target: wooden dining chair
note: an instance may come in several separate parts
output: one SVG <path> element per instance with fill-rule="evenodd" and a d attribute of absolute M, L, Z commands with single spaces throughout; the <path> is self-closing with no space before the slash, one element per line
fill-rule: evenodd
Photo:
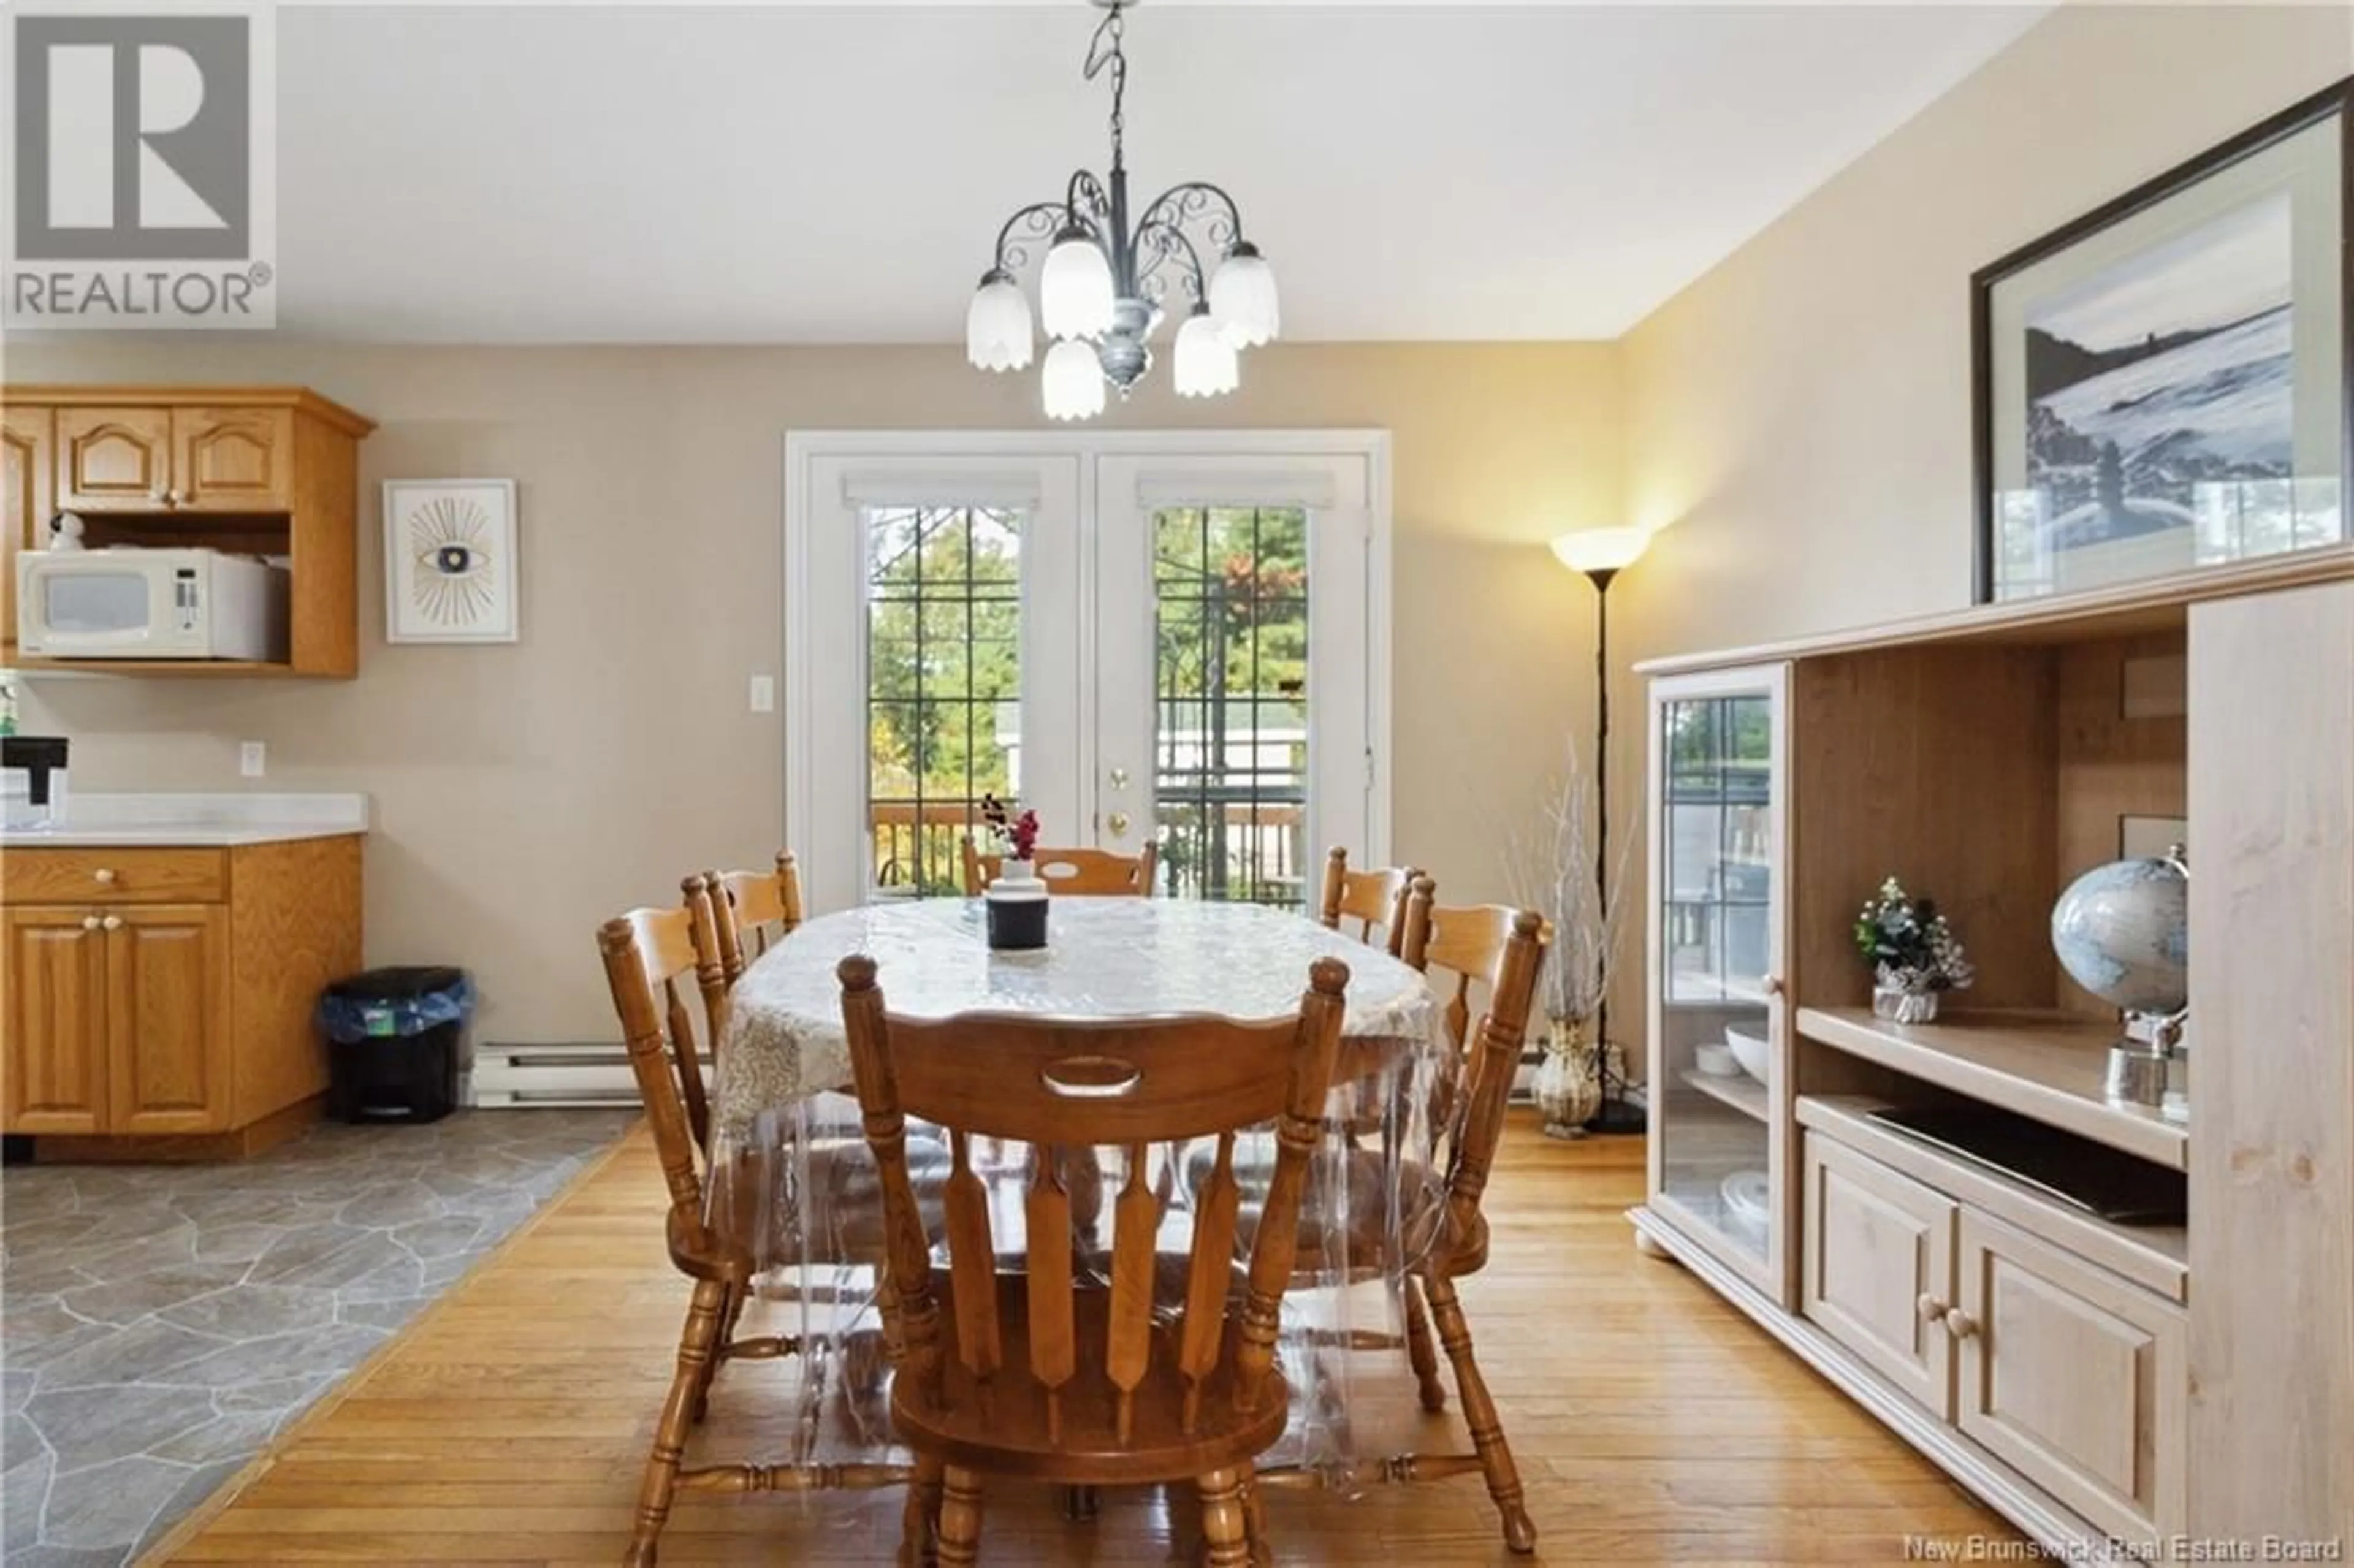
<path fill-rule="evenodd" d="M 906 1352 L 893 1392 L 894 1431 L 918 1459 L 905 1522 L 903 1561 L 918 1560 L 928 1531 L 943 1565 L 976 1563 L 985 1476 L 1026 1478 L 1078 1486 L 1193 1481 L 1201 1498 L 1209 1563 L 1226 1568 L 1250 1563 L 1257 1525 L 1254 1464 L 1285 1430 L 1289 1392 L 1274 1359 L 1281 1298 L 1292 1274 L 1300 1202 L 1339 1040 L 1348 969 L 1335 959 L 1315 964 L 1297 1018 L 1254 1024 L 1201 1018 L 1102 1026 L 1000 1015 L 920 1022 L 888 1017 L 872 959 L 852 956 L 838 969 L 857 1086 L 884 1181 L 891 1273 L 899 1301 Z M 1147 1176 L 1147 1146 L 1214 1137 L 1219 1149 L 1216 1174 L 1196 1202 L 1180 1312 L 1168 1320 L 1155 1314 L 1156 1250 L 1163 1198 Z M 1087 1282 L 1073 1271 L 1071 1201 L 1056 1150 L 1108 1144 L 1127 1150 L 1124 1181 L 1114 1202 L 1108 1287 Z M 1023 1201 L 1027 1255 L 1008 1270 L 991 1236 L 990 1197 L 967 1157 L 975 1138 L 1011 1138 L 1040 1147 Z M 1234 1161 L 1238 1133 L 1273 1119 L 1279 1149 L 1237 1307 L 1232 1290 L 1240 1194 Z M 906 1162 L 909 1115 L 949 1128 L 953 1164 L 941 1225 L 948 1266 L 939 1272 Z"/>
<path fill-rule="evenodd" d="M 1090 848 L 1035 848 L 1033 860 L 1038 875 L 1047 883 L 1050 894 L 1086 896 L 1151 895 L 1158 857 L 1157 844 L 1148 842 L 1136 856 L 1123 856 Z M 1000 872 L 1002 857 L 980 853 L 971 834 L 962 839 L 963 881 L 967 896 L 980 896 Z"/>
<path fill-rule="evenodd" d="M 1356 872 L 1348 869 L 1346 846 L 1335 846 L 1329 852 L 1320 913 L 1320 923 L 1328 928 L 1341 930 L 1343 917 L 1358 921 L 1357 935 L 1369 945 L 1381 946 L 1394 957 L 1402 953 L 1405 910 L 1413 881 L 1420 873 L 1410 867 L 1392 867 Z M 1376 944 L 1373 934 L 1378 927 L 1383 938 Z"/>
<path fill-rule="evenodd" d="M 1443 1192 L 1444 1198 L 1420 1218 L 1420 1235 L 1409 1231 L 1409 1250 L 1420 1255 L 1407 1279 L 1409 1346 L 1426 1409 L 1444 1406 L 1427 1346 L 1414 1346 L 1414 1320 L 1426 1306 L 1453 1371 L 1475 1450 L 1474 1456 L 1410 1457 L 1415 1478 L 1443 1477 L 1474 1466 L 1483 1472 L 1509 1545 L 1516 1552 L 1533 1551 L 1534 1536 L 1521 1482 L 1490 1391 L 1479 1370 L 1455 1281 L 1486 1266 L 1490 1232 L 1480 1206 L 1501 1133 L 1547 945 L 1544 923 L 1537 913 L 1499 906 L 1441 906 L 1434 903 L 1430 879 L 1418 877 L 1409 895 L 1402 956 L 1412 966 L 1436 977 L 1447 1000 L 1442 1015 L 1450 1038 L 1461 1053 L 1456 1091 L 1437 1107 L 1440 1125 L 1447 1129 L 1443 1185 L 1416 1171 L 1406 1171 L 1403 1184 L 1408 1193 Z M 1482 992 L 1486 1005 L 1474 1028 L 1471 1003 Z"/>
<path fill-rule="evenodd" d="M 598 936 L 600 954 L 670 1199 L 664 1231 L 671 1262 L 694 1283 L 673 1373 L 645 1467 L 625 1563 L 640 1568 L 656 1564 L 659 1535 L 680 1490 L 731 1492 L 879 1488 L 907 1480 L 913 1472 L 906 1466 L 865 1464 L 785 1465 L 737 1463 L 687 1469 L 681 1467 L 688 1429 L 701 1420 L 719 1366 L 735 1360 L 774 1359 L 800 1352 L 802 1343 L 792 1336 L 735 1337 L 737 1319 L 752 1290 L 755 1264 L 750 1237 L 712 1224 L 705 1202 L 712 1183 L 756 1179 L 759 1161 L 713 1164 L 700 1053 L 684 986 L 698 976 L 698 951 L 717 949 L 708 891 L 695 877 L 681 907 L 637 909 L 606 923 Z M 762 1208 L 748 1197 L 721 1205 L 721 1212 L 749 1223 Z"/>
<path fill-rule="evenodd" d="M 750 963 L 803 923 L 804 908 L 796 856 L 790 851 L 780 851 L 775 857 L 773 871 L 705 872 L 711 889 L 725 981 L 731 988 Z"/>

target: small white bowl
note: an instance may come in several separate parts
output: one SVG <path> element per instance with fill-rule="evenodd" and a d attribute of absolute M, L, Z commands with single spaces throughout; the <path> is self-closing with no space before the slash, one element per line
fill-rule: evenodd
<path fill-rule="evenodd" d="M 1738 1076 L 1742 1070 L 1732 1049 L 1728 1045 L 1715 1043 L 1701 1043 L 1694 1047 L 1697 1070 L 1704 1075 L 1722 1077 Z"/>
<path fill-rule="evenodd" d="M 1747 1033 L 1735 1026 L 1728 1025 L 1725 1030 L 1726 1044 L 1741 1070 L 1761 1084 L 1769 1083 L 1770 1050 L 1767 1037 Z"/>

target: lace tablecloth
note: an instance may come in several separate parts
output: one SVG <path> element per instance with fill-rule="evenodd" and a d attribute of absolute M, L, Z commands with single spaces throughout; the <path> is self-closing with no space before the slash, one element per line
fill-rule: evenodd
<path fill-rule="evenodd" d="M 1359 1043 L 1428 1044 L 1435 1017 L 1432 1001 L 1419 973 L 1389 955 L 1295 915 L 1257 906 L 1140 898 L 1063 898 L 1051 908 L 1048 948 L 1030 953 L 992 953 L 986 946 L 979 901 L 942 899 L 876 904 L 813 919 L 749 969 L 735 989 L 718 1076 L 716 1114 L 721 1130 L 742 1133 L 761 1112 L 851 1084 L 851 1071 L 835 966 L 854 952 L 873 957 L 890 1012 L 917 1018 L 993 1011 L 1095 1022 L 1204 1013 L 1255 1021 L 1297 1012 L 1311 963 L 1330 954 L 1351 967 L 1343 1038 Z"/>
<path fill-rule="evenodd" d="M 1437 1196 L 1404 1180 L 1407 1169 L 1434 1171 L 1438 1137 L 1429 1108 L 1453 1100 L 1443 1082 L 1455 1065 L 1422 975 L 1387 954 L 1294 914 L 1255 906 L 1159 899 L 1066 897 L 1054 901 L 1045 950 L 992 954 L 978 900 L 884 902 L 811 920 L 754 963 L 734 988 L 714 1092 L 713 1220 L 752 1241 L 767 1295 L 800 1314 L 799 1333 L 811 1346 L 796 1427 L 815 1441 L 829 1412 L 850 1411 L 865 1442 L 888 1441 L 879 1419 L 881 1371 L 872 1354 L 832 1354 L 873 1330 L 875 1186 L 841 1170 L 867 1159 L 858 1127 L 836 965 L 854 952 L 873 957 L 889 1012 L 921 1018 L 989 1011 L 1094 1022 L 1205 1013 L 1254 1021 L 1296 1014 L 1313 961 L 1329 954 L 1350 966 L 1341 1053 L 1328 1112 L 1329 1139 L 1301 1224 L 1333 1266 L 1327 1278 L 1296 1284 L 1285 1305 L 1284 1364 L 1296 1393 L 1289 1457 L 1332 1467 L 1348 1463 L 1348 1346 L 1403 1328 L 1401 1284 L 1410 1219 Z M 1149 1151 L 1172 1245 L 1182 1254 L 1191 1221 L 1185 1148 Z M 1029 1151 L 1007 1145 L 976 1158 L 1010 1184 L 1020 1182 Z M 1075 1256 L 1100 1257 L 1109 1240 L 1079 1216 Z M 1106 1181 L 1123 1169 L 1124 1152 L 1099 1150 L 1091 1166 Z"/>

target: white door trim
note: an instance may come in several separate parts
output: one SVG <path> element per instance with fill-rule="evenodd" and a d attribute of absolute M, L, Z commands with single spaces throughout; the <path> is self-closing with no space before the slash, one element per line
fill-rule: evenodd
<path fill-rule="evenodd" d="M 826 832 L 818 764 L 822 720 L 818 695 L 822 663 L 809 609 L 821 556 L 807 521 L 819 510 L 817 471 L 865 460 L 936 461 L 935 467 L 951 472 L 960 460 L 984 460 L 976 468 L 1002 467 L 1007 460 L 1077 459 L 1080 581 L 1094 582 L 1098 459 L 1119 457 L 1183 459 L 1226 466 L 1238 478 L 1251 473 L 1251 459 L 1358 458 L 1367 476 L 1366 731 L 1373 762 L 1366 800 L 1366 864 L 1387 863 L 1390 852 L 1393 763 L 1392 696 L 1392 502 L 1390 435 L 1380 429 L 1223 430 L 1133 432 L 865 430 L 790 430 L 784 437 L 783 586 L 783 739 L 786 842 L 803 859 L 813 909 L 839 907 L 843 899 L 821 892 L 840 879 L 824 876 L 822 868 L 840 853 Z M 1082 596 L 1081 659 L 1097 660 L 1092 594 Z M 864 646 L 851 673 L 836 659 L 827 678 L 838 682 L 850 673 L 864 694 Z M 1081 756 L 1093 755 L 1095 715 L 1079 714 Z"/>

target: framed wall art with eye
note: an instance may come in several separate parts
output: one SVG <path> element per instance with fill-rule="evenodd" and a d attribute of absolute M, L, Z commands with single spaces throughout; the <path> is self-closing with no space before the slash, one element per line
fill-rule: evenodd
<path fill-rule="evenodd" d="M 382 486 L 386 544 L 387 635 L 390 642 L 483 643 L 517 641 L 519 636 L 515 484 L 508 480 L 389 480 Z"/>

